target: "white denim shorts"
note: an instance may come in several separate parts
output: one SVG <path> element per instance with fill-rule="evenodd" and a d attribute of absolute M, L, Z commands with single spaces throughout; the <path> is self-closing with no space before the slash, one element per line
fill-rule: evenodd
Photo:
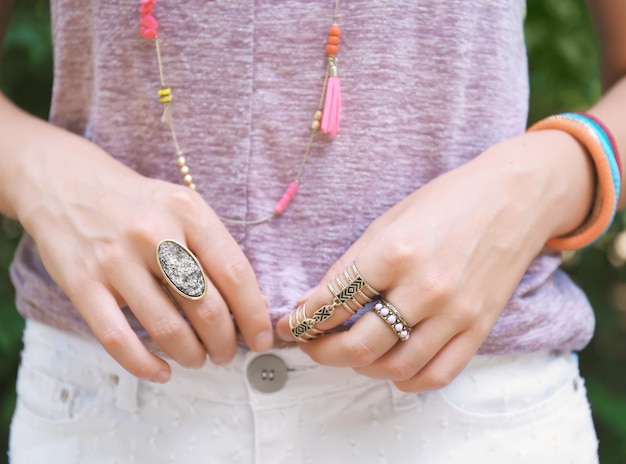
<path fill-rule="evenodd" d="M 17 387 L 18 399 L 11 430 L 10 453 L 11 464 L 126 464 L 130 463 L 225 464 L 401 463 L 453 464 L 597 464 L 597 441 L 576 356 L 570 353 L 548 352 L 517 356 L 476 356 L 454 382 L 442 390 L 423 394 L 400 393 L 391 383 L 362 377 L 351 370 L 317 365 L 296 348 L 276 351 L 261 355 L 241 350 L 228 368 L 208 365 L 197 371 L 174 365 L 171 382 L 161 385 L 138 380 L 121 369 L 95 341 L 84 339 L 35 322 L 28 322 L 24 336 L 25 346 Z"/>

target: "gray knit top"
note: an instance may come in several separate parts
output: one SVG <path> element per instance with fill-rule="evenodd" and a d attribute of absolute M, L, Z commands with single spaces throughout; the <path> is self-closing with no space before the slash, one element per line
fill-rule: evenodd
<path fill-rule="evenodd" d="M 528 76 L 523 31 L 524 1 L 518 0 L 342 0 L 340 7 L 341 43 L 338 58 L 343 97 L 341 132 L 334 140 L 324 134 L 316 139 L 298 194 L 282 217 L 257 226 L 228 226 L 254 267 L 263 293 L 268 297 L 273 321 L 295 308 L 295 298 L 318 282 L 331 264 L 357 239 L 371 221 L 407 195 L 444 172 L 472 159 L 494 143 L 524 132 L 527 118 Z M 334 0 L 157 0 L 156 8 L 166 77 L 174 92 L 177 133 L 201 194 L 221 217 L 255 218 L 270 212 L 297 171 L 308 138 L 311 118 L 319 99 L 326 63 L 324 46 L 334 10 Z M 154 44 L 139 35 L 139 0 L 52 0 L 55 77 L 50 121 L 95 142 L 113 156 L 144 175 L 180 183 L 170 136 L 160 117 L 162 109 L 155 95 L 159 85 Z M 593 313 L 585 296 L 560 269 L 558 254 L 536 257 L 482 348 L 481 353 L 527 352 L 544 349 L 581 349 L 588 343 L 594 328 Z M 90 335 L 89 328 L 45 271 L 31 238 L 24 236 L 11 268 L 21 314 L 66 330 Z M 134 327 L 145 337 L 145 333 L 127 310 Z"/>

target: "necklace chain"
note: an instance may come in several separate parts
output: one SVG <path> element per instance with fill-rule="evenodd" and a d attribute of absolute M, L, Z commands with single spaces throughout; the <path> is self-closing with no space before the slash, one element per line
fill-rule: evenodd
<path fill-rule="evenodd" d="M 244 225 L 255 225 L 264 223 L 282 214 L 297 192 L 306 165 L 311 153 L 316 136 L 319 131 L 328 132 L 335 136 L 338 130 L 341 96 L 337 74 L 337 55 L 341 32 L 338 25 L 339 13 L 339 0 L 335 0 L 333 23 L 329 30 L 326 46 L 327 63 L 320 100 L 310 126 L 310 134 L 296 175 L 290 183 L 282 197 L 276 204 L 272 212 L 264 216 L 252 220 L 231 218 L 218 216 L 225 223 Z M 173 97 L 171 88 L 166 83 L 160 43 L 158 35 L 158 22 L 154 16 L 154 7 L 157 0 L 140 0 L 140 33 L 145 38 L 154 41 L 158 66 L 160 86 L 158 92 L 159 101 L 163 106 L 161 121 L 167 124 L 172 138 L 176 157 L 176 162 L 185 185 L 193 190 L 197 190 L 191 171 L 179 142 L 171 109 Z"/>

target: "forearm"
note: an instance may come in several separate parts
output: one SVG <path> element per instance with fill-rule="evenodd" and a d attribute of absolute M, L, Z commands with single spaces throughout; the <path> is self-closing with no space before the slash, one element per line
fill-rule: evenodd
<path fill-rule="evenodd" d="M 503 196 L 512 199 L 511 207 L 526 218 L 533 241 L 544 243 L 550 238 L 566 234 L 577 228 L 585 219 L 590 211 L 594 195 L 594 167 L 584 147 L 568 134 L 558 130 L 545 130 L 525 134 L 502 142 L 488 149 L 474 161 L 481 171 L 486 170 L 494 172 L 494 178 L 490 183 L 503 179 Z"/>
<path fill-rule="evenodd" d="M 591 108 L 589 112 L 599 118 L 612 132 L 617 144 L 621 158 L 622 166 L 625 166 L 626 156 L 626 75 L 619 80 L 609 89 L 601 100 Z M 626 206 L 626 189 L 622 188 L 620 195 L 619 208 L 621 209 Z M 622 173 L 622 185 L 624 185 L 626 168 Z"/>
<path fill-rule="evenodd" d="M 22 182 L 25 175 L 25 167 L 32 162 L 35 166 L 39 164 L 36 145 L 45 145 L 50 137 L 50 131 L 44 121 L 39 120 L 16 107 L 4 95 L 0 94 L 0 139 L 3 143 L 0 147 L 0 213 L 16 219 L 18 198 L 24 191 Z"/>

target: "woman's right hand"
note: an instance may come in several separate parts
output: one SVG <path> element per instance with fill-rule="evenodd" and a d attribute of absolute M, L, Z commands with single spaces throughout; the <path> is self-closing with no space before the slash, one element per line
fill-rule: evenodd
<path fill-rule="evenodd" d="M 7 122 L 0 131 L 10 142 L 0 151 L 0 190 L 0 211 L 16 217 L 33 238 L 47 271 L 70 299 L 102 345 L 122 366 L 137 377 L 162 382 L 168 380 L 171 370 L 166 361 L 148 351 L 129 325 L 120 308 L 127 305 L 151 337 L 169 357 L 185 367 L 199 367 L 204 364 L 207 351 L 214 364 L 227 364 L 233 357 L 237 347 L 235 321 L 248 345 L 254 350 L 263 351 L 271 348 L 273 337 L 267 306 L 251 266 L 238 245 L 212 210 L 197 193 L 186 187 L 144 177 L 117 161 L 91 142 L 26 115 L 2 99 L 0 103 L 0 124 Z M 193 301 L 175 297 L 179 310 L 162 287 L 155 252 L 157 244 L 165 238 L 173 239 L 187 246 L 197 256 L 208 277 L 207 293 L 201 300 Z M 20 121 L 9 117 L 12 111 Z"/>

